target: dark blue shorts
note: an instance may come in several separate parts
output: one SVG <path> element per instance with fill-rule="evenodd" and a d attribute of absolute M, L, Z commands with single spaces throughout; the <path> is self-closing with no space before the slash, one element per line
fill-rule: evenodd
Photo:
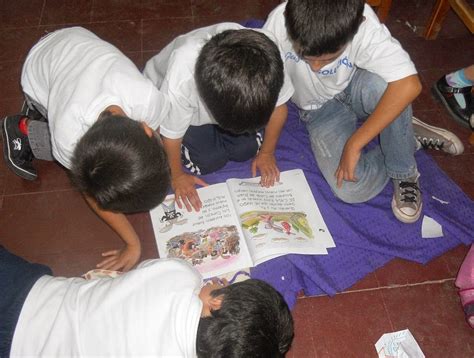
<path fill-rule="evenodd" d="M 52 275 L 50 268 L 40 264 L 32 264 L 6 250 L 1 244 L 0 247 L 0 357 L 9 357 L 13 336 L 20 313 L 26 298 L 29 292 L 37 280 L 44 275 Z"/>

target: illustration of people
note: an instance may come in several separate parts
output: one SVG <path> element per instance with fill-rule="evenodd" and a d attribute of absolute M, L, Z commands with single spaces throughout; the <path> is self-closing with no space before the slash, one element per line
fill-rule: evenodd
<path fill-rule="evenodd" d="M 187 222 L 187 219 L 179 219 L 182 217 L 182 213 L 176 211 L 175 204 L 175 200 L 171 200 L 167 205 L 166 201 L 160 204 L 164 211 L 164 214 L 160 220 L 161 223 L 165 222 L 165 226 L 160 229 L 160 233 L 168 232 L 172 228 L 174 224 L 181 225 Z"/>

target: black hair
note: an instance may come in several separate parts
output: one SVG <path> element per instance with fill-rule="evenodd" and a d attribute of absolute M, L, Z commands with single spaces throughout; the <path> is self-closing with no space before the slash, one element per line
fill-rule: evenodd
<path fill-rule="evenodd" d="M 363 20 L 364 0 L 288 0 L 285 11 L 285 20 L 287 32 L 295 50 L 300 57 L 311 56 L 318 56 L 335 53 L 352 40 L 357 32 L 360 25 Z"/>
<path fill-rule="evenodd" d="M 247 29 L 239 30 L 226 30 L 212 37 L 203 47 L 198 57 L 195 67 L 195 78 L 199 94 L 208 109 L 216 121 L 223 129 L 236 134 L 255 131 L 265 126 L 268 122 L 275 107 L 284 78 L 282 57 L 275 43 L 262 33 Z"/>
<path fill-rule="evenodd" d="M 69 174 L 72 181 L 80 191 L 95 200 L 101 209 L 116 212 L 129 213 L 147 211 L 155 207 L 163 201 L 170 187 L 170 172 L 167 157 L 158 135 L 154 135 L 150 138 L 145 131 L 142 123 L 123 116 L 113 115 L 107 111 L 102 113 L 98 120 L 90 127 L 77 144 L 73 154 L 71 170 Z"/>
<path fill-rule="evenodd" d="M 270 358 L 283 357 L 290 347 L 294 335 L 293 320 L 289 309 L 283 298 L 273 287 L 262 281 L 253 279 L 245 280 L 211 292 L 212 297 L 223 295 L 223 300 L 220 309 L 211 311 L 211 317 L 202 317 L 199 322 L 196 345 L 198 357 L 205 358 L 269 357 Z"/>

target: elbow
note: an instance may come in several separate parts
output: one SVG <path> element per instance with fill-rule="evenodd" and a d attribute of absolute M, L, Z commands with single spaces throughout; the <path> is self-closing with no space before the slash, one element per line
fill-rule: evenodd
<path fill-rule="evenodd" d="M 416 98 L 421 94 L 422 88 L 422 84 L 418 76 L 416 75 L 417 76 L 413 76 L 412 87 L 413 98 L 415 99 Z"/>

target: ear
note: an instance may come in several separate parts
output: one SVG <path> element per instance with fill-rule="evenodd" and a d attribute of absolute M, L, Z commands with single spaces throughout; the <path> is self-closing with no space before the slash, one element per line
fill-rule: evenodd
<path fill-rule="evenodd" d="M 212 297 L 208 302 L 210 309 L 214 311 L 218 310 L 221 308 L 223 299 L 225 297 L 222 295 L 220 295 L 216 297 Z"/>
<path fill-rule="evenodd" d="M 145 122 L 141 122 L 142 125 L 145 132 L 149 138 L 152 138 L 153 136 L 153 131 Z"/>

